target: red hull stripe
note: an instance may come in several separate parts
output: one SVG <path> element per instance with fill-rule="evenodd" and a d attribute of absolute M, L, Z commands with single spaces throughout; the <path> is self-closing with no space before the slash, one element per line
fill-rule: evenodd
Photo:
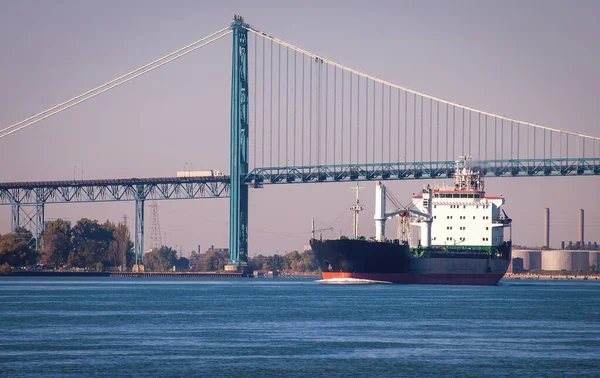
<path fill-rule="evenodd" d="M 399 273 L 355 273 L 333 272 L 322 272 L 322 279 L 343 278 L 351 278 L 390 282 L 404 284 L 435 284 L 458 285 L 496 285 L 505 274 L 421 274 Z"/>

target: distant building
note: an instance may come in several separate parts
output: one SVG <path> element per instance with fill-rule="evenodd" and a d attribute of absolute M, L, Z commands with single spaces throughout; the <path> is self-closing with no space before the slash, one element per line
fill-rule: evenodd
<path fill-rule="evenodd" d="M 521 273 L 525 271 L 523 267 L 523 258 L 517 257 L 516 257 L 511 260 L 508 270 L 511 273 Z"/>

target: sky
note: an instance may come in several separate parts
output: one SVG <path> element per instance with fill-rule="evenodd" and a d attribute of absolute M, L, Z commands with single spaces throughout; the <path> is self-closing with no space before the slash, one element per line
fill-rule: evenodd
<path fill-rule="evenodd" d="M 464 105 L 555 128 L 600 136 L 599 86 L 600 26 L 596 19 L 600 6 L 597 1 L 361 1 L 349 0 L 341 7 L 334 1 L 118 1 L 0 1 L 0 49 L 3 53 L 0 74 L 0 129 L 115 78 L 230 24 L 234 14 L 244 15 L 245 21 L 269 34 L 337 62 L 409 88 Z M 102 95 L 0 140 L 0 182 L 137 177 L 167 177 L 182 169 L 216 169 L 229 172 L 229 113 L 231 70 L 231 37 L 226 37 L 187 56 Z M 317 228 L 334 227 L 324 238 L 351 234 L 352 183 L 268 185 L 250 191 L 249 256 L 301 250 L 309 241 L 311 216 L 316 219 Z M 485 184 L 488 194 L 505 196 L 505 210 L 513 219 L 513 242 L 523 245 L 543 244 L 543 210 L 551 208 L 551 247 L 577 238 L 577 209 L 586 209 L 585 239 L 600 241 L 600 203 L 597 193 L 599 177 L 537 178 L 488 178 Z M 228 246 L 229 199 L 160 201 L 158 211 L 163 243 L 189 254 L 191 249 Z M 47 204 L 46 219 L 64 218 L 74 222 L 82 217 L 119 222 L 126 217 L 133 226 L 134 202 L 87 204 Z M 367 182 L 361 196 L 365 209 L 361 214 L 361 230 L 368 235 L 374 235 L 373 211 L 375 183 Z M 429 180 L 387 181 L 388 190 L 405 203 Z M 0 234 L 10 232 L 10 206 L 0 206 Z M 146 237 L 149 244 L 151 210 L 146 208 Z"/>

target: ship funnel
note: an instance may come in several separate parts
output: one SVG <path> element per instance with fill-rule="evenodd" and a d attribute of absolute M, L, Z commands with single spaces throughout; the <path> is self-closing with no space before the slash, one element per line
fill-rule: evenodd
<path fill-rule="evenodd" d="M 386 187 L 378 180 L 376 187 L 375 215 L 374 215 L 376 230 L 376 241 L 385 241 L 385 232 L 386 210 Z"/>

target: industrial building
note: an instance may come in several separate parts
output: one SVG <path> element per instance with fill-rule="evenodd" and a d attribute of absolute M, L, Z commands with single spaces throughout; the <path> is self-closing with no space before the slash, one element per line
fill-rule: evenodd
<path fill-rule="evenodd" d="M 518 268 L 522 266 L 523 271 L 541 270 L 548 271 L 581 271 L 588 272 L 592 266 L 597 271 L 600 265 L 600 251 L 590 250 L 513 250 L 512 255 L 513 263 L 511 272 L 518 273 Z"/>

